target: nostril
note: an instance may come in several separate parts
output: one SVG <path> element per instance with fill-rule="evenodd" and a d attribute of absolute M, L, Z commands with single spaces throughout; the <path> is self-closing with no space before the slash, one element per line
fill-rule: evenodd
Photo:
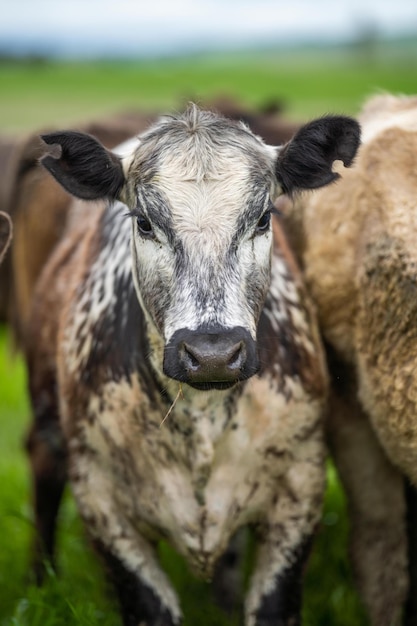
<path fill-rule="evenodd" d="M 244 342 L 240 342 L 238 345 L 233 348 L 233 352 L 227 362 L 227 367 L 233 370 L 242 368 L 245 359 L 245 355 Z"/>
<path fill-rule="evenodd" d="M 190 347 L 185 343 L 183 345 L 183 359 L 185 363 L 188 368 L 195 371 L 199 369 L 200 367 L 200 363 L 198 359 L 195 355 Z"/>

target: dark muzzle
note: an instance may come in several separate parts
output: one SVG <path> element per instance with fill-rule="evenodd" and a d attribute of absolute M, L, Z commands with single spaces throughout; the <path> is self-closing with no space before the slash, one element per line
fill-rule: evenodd
<path fill-rule="evenodd" d="M 183 329 L 176 331 L 165 348 L 164 359 L 164 371 L 167 376 L 188 384 L 198 389 L 225 389 L 240 381 L 248 378 L 257 372 L 259 365 L 256 350 L 256 344 L 248 331 L 240 327 L 236 327 L 231 329 L 217 328 L 191 330 Z"/>

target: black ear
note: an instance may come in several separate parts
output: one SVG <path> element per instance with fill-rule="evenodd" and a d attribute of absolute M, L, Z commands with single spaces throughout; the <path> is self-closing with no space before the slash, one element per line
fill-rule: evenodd
<path fill-rule="evenodd" d="M 324 186 L 339 178 L 339 174 L 331 170 L 334 160 L 341 160 L 347 168 L 351 165 L 360 143 L 360 127 L 357 121 L 351 118 L 343 116 L 326 116 L 304 125 L 286 145 L 279 152 L 276 165 L 276 174 L 285 194 L 291 194 L 299 190 L 313 189 Z"/>
<path fill-rule="evenodd" d="M 57 147 L 41 159 L 42 164 L 68 192 L 79 198 L 90 200 L 108 197 L 117 199 L 125 181 L 121 160 L 115 155 L 106 149 L 92 136 L 77 131 L 66 131 L 47 134 L 41 137 L 46 144 Z"/>

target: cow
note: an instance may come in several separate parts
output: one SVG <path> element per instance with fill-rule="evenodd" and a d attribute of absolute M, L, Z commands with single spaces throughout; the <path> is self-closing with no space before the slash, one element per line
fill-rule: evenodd
<path fill-rule="evenodd" d="M 337 185 L 298 198 L 284 208 L 294 249 L 298 251 L 308 289 L 317 307 L 320 328 L 326 344 L 331 381 L 330 406 L 327 430 L 330 449 L 347 494 L 351 528 L 351 551 L 359 587 L 373 626 L 391 626 L 399 623 L 405 604 L 405 624 L 412 626 L 417 621 L 417 512 L 415 490 L 417 483 L 417 436 L 416 425 L 417 403 L 416 267 L 417 123 L 417 97 L 379 94 L 366 103 L 359 117 L 363 132 L 363 141 L 354 165 Z"/>
<path fill-rule="evenodd" d="M 257 557 L 245 605 L 246 626 L 295 625 L 300 623 L 302 572 L 320 515 L 325 478 L 325 450 L 322 427 L 327 385 L 326 368 L 313 312 L 272 202 L 278 195 L 329 184 L 340 176 L 331 167 L 336 159 L 350 166 L 359 144 L 360 130 L 357 121 L 343 116 L 328 116 L 305 124 L 285 146 L 270 147 L 243 124 L 191 105 L 180 115 L 163 117 L 139 137 L 111 153 L 91 136 L 70 130 L 42 136 L 48 150 L 41 163 L 67 191 L 83 201 L 75 205 L 73 224 L 48 261 L 37 285 L 30 317 L 27 353 L 29 383 L 34 419 L 27 445 L 34 477 L 37 537 L 35 571 L 41 579 L 43 557 L 53 560 L 56 516 L 67 477 L 86 528 L 113 581 L 125 625 L 174 626 L 182 620 L 179 600 L 156 558 L 155 546 L 162 537 L 173 545 L 197 575 L 210 580 L 238 530 L 249 525 L 257 536 Z"/>
<path fill-rule="evenodd" d="M 0 211 L 3 215 L 8 213 L 8 200 L 10 195 L 10 191 L 14 177 L 14 165 L 15 161 L 14 156 L 17 151 L 17 147 L 20 143 L 20 138 L 7 135 L 0 135 Z M 2 263 L 0 267 L 0 322 L 6 322 L 8 315 L 9 294 L 11 286 L 10 267 L 10 255 L 4 255 L 2 259 Z M 8 218 L 2 218 L 3 224 Z"/>
<path fill-rule="evenodd" d="M 236 99 L 226 95 L 219 95 L 202 103 L 202 108 L 212 110 L 221 114 L 230 119 L 244 122 L 251 130 L 255 134 L 259 136 L 270 145 L 280 145 L 289 141 L 301 126 L 300 122 L 290 120 L 286 115 L 285 110 L 285 103 L 281 100 L 268 100 L 263 103 L 256 109 L 252 109 L 245 106 Z"/>

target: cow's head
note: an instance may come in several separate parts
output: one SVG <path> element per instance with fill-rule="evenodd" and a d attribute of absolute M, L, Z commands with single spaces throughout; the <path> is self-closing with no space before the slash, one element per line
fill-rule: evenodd
<path fill-rule="evenodd" d="M 268 147 L 245 126 L 191 106 L 183 115 L 162 119 L 141 136 L 129 158 L 123 158 L 107 150 L 92 137 L 76 132 L 53 133 L 43 137 L 45 143 L 61 147 L 42 159 L 43 164 L 70 193 L 82 199 L 120 199 L 129 207 L 133 226 L 132 250 L 134 278 L 141 304 L 164 341 L 163 369 L 167 376 L 199 388 L 225 388 L 256 373 L 258 366 L 256 342 L 258 322 L 269 285 L 272 238 L 270 220 L 274 200 L 278 194 L 320 187 L 334 181 L 338 176 L 332 169 L 333 161 L 339 160 L 350 166 L 358 146 L 360 133 L 358 123 L 347 117 L 324 117 L 303 126 L 289 143 L 281 147 Z"/>

